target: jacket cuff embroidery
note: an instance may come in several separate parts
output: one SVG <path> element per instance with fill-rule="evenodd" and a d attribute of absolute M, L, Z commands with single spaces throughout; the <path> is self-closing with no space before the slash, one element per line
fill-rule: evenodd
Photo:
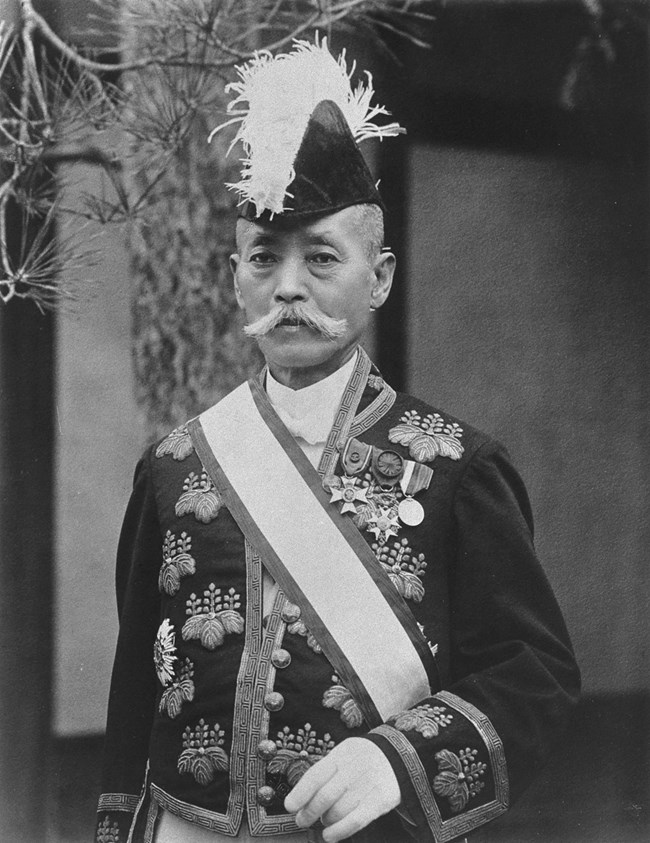
<path fill-rule="evenodd" d="M 140 802 L 140 796 L 131 794 L 119 793 L 102 793 L 99 799 L 97 811 L 98 813 L 95 839 L 97 843 L 126 843 L 130 831 L 134 816 Z"/>
<path fill-rule="evenodd" d="M 422 814 L 421 822 L 425 822 L 436 843 L 445 843 L 469 832 L 505 812 L 508 807 L 508 778 L 502 742 L 488 718 L 471 704 L 448 692 L 442 690 L 426 704 L 392 718 L 394 725 L 387 723 L 372 730 L 370 734 L 379 736 L 387 741 L 399 757 Z M 434 703 L 445 703 L 443 708 Z"/>
<path fill-rule="evenodd" d="M 97 812 L 104 811 L 122 811 L 134 813 L 137 808 L 141 796 L 122 793 L 103 793 L 99 799 Z"/>

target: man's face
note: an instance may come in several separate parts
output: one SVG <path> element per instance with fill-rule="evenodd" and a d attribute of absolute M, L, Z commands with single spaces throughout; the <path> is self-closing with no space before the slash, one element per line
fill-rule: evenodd
<path fill-rule="evenodd" d="M 293 306 L 300 305 L 336 320 L 346 320 L 339 336 L 328 337 L 316 328 L 286 320 L 257 339 L 274 376 L 293 386 L 315 382 L 334 371 L 347 360 L 367 327 L 371 309 L 381 306 L 389 293 L 394 267 L 394 256 L 388 252 L 371 254 L 367 227 L 362 222 L 362 209 L 357 205 L 329 215 L 295 223 L 267 224 L 239 220 L 237 227 L 237 253 L 231 257 L 237 299 L 249 325 L 266 316 L 279 305 Z"/>

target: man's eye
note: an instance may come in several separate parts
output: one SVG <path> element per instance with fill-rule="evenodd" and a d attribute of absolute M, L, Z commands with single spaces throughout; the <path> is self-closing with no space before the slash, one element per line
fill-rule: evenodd
<path fill-rule="evenodd" d="M 310 261 L 318 265 L 326 265 L 338 262 L 337 259 L 333 254 L 325 252 L 314 253 L 310 258 Z"/>
<path fill-rule="evenodd" d="M 251 255 L 249 259 L 251 263 L 254 263 L 260 265 L 267 265 L 272 263 L 276 260 L 273 254 L 269 252 L 256 252 Z"/>

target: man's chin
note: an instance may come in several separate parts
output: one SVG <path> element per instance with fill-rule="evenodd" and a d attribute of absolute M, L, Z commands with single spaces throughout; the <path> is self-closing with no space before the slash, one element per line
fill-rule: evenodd
<path fill-rule="evenodd" d="M 288 368 L 301 368 L 315 366 L 326 363 L 339 349 L 339 344 L 326 338 L 317 331 L 301 325 L 302 326 L 282 326 L 264 337 L 258 340 L 259 347 L 267 362 Z"/>

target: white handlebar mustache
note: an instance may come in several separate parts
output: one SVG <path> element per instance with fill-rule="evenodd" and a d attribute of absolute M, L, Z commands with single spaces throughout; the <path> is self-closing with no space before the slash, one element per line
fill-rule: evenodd
<path fill-rule="evenodd" d="M 262 338 L 284 322 L 291 324 L 303 324 L 319 332 L 326 338 L 332 340 L 343 335 L 347 328 L 347 319 L 335 319 L 324 314 L 316 308 L 308 304 L 299 302 L 291 304 L 280 304 L 273 308 L 270 312 L 244 327 L 244 333 L 249 337 L 256 339 Z"/>

